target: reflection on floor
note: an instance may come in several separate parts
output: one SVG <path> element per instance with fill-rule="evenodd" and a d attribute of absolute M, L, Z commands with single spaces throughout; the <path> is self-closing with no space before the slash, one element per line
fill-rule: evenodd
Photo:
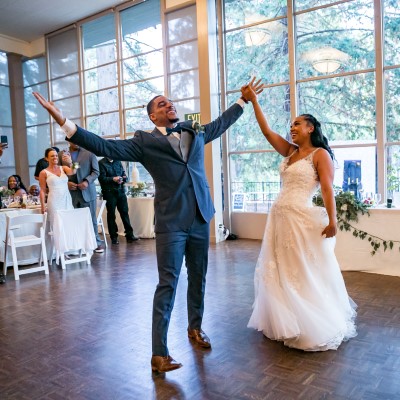
<path fill-rule="evenodd" d="M 119 246 L 110 246 L 104 254 L 95 254 L 89 267 L 85 263 L 68 265 L 66 272 L 53 263 L 49 276 L 39 273 L 22 276 L 20 282 L 14 282 L 11 268 L 5 284 L 0 286 L 0 399 L 11 399 L 184 399 L 391 399 L 400 398 L 400 278 L 355 272 L 344 273 L 349 293 L 359 305 L 358 337 L 342 345 L 337 352 L 307 353 L 286 348 L 282 344 L 265 339 L 261 333 L 246 328 L 253 299 L 253 273 L 260 246 L 260 241 L 243 240 L 231 241 L 211 246 L 206 301 L 206 309 L 203 327 L 212 340 L 212 351 L 195 349 L 186 337 L 186 270 L 182 269 L 169 335 L 169 346 L 172 356 L 184 365 L 182 369 L 163 375 L 154 376 L 150 369 L 151 346 L 151 320 L 152 298 L 157 279 L 155 256 L 155 241 L 150 239 L 128 244 L 122 238 Z"/>

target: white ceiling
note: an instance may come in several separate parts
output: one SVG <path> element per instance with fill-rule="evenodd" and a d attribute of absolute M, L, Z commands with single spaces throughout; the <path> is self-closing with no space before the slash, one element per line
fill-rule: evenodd
<path fill-rule="evenodd" d="M 45 34 L 56 30 L 96 13 L 120 4 L 126 2 L 126 0 L 0 0 L 0 34 L 28 42 L 31 42 L 41 37 Z"/>

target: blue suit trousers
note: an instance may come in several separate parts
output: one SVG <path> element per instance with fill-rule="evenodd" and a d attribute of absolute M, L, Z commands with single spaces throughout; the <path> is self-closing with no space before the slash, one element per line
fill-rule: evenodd
<path fill-rule="evenodd" d="M 190 229 L 183 231 L 156 233 L 156 248 L 159 278 L 159 282 L 155 292 L 153 304 L 152 339 L 152 347 L 153 355 L 168 356 L 167 335 L 171 314 L 174 304 L 176 290 L 184 256 L 186 262 L 188 282 L 187 295 L 187 302 L 188 324 L 191 329 L 201 328 L 204 309 L 204 297 L 208 260 L 209 238 L 209 223 L 205 222 L 198 210 Z"/>

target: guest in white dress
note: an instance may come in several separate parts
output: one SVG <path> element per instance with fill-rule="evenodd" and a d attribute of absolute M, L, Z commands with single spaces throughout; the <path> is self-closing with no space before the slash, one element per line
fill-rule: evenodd
<path fill-rule="evenodd" d="M 256 93 L 262 86 L 259 81 L 254 84 L 254 79 L 250 84 L 242 88 L 242 93 L 253 105 L 257 121 L 266 139 L 284 158 L 280 167 L 282 189 L 269 214 L 260 253 L 255 270 L 255 300 L 251 317 L 248 326 L 263 332 L 270 339 L 282 341 L 287 346 L 307 351 L 321 351 L 337 349 L 342 342 L 356 335 L 356 327 L 354 323 L 356 305 L 348 296 L 340 269 L 334 253 L 335 237 L 337 231 L 336 208 L 333 187 L 334 168 L 332 160 L 333 154 L 326 138 L 322 133 L 320 124 L 311 114 L 303 114 L 293 120 L 290 130 L 292 142 L 286 140 L 270 128 L 258 102 Z M 325 208 L 313 206 L 312 197 L 320 186 Z"/>
<path fill-rule="evenodd" d="M 50 229 L 52 230 L 54 219 L 55 210 L 67 210 L 74 209 L 68 187 L 68 175 L 73 175 L 77 171 L 66 165 L 60 166 L 58 163 L 58 154 L 52 147 L 45 150 L 45 158 L 48 162 L 49 166 L 41 171 L 39 175 L 41 210 L 43 214 L 47 210 Z M 64 155 L 66 163 L 72 166 L 72 161 L 70 157 Z M 48 187 L 47 202 L 46 204 L 46 197 L 47 189 Z"/>

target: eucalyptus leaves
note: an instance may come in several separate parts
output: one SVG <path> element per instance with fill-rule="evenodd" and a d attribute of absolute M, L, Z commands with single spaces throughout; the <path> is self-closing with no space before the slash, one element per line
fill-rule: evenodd
<path fill-rule="evenodd" d="M 338 227 L 341 231 L 347 231 L 352 232 L 353 236 L 362 240 L 367 239 L 372 248 L 371 255 L 374 255 L 381 247 L 385 252 L 388 248 L 392 250 L 395 244 L 399 245 L 400 241 L 390 240 L 386 240 L 356 228 L 350 222 L 358 222 L 358 217 L 360 213 L 362 215 L 367 214 L 369 217 L 369 212 L 370 204 L 366 204 L 355 198 L 353 194 L 349 192 L 344 192 L 341 190 L 337 190 L 335 195 Z M 318 206 L 324 206 L 323 200 L 320 192 L 318 192 L 313 199 L 314 204 Z"/>

